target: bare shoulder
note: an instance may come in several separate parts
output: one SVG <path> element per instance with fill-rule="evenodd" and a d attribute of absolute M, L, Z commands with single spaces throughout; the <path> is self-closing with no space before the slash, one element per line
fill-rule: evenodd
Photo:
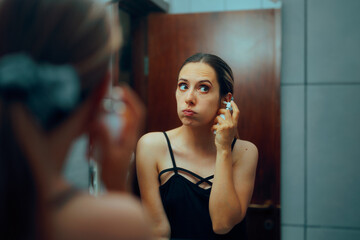
<path fill-rule="evenodd" d="M 243 140 L 237 140 L 234 147 L 233 152 L 233 156 L 235 164 L 245 162 L 252 165 L 257 165 L 258 157 L 258 150 L 255 144 L 249 141 Z"/>
<path fill-rule="evenodd" d="M 139 200 L 127 194 L 115 193 L 110 193 L 97 198 L 84 194 L 75 198 L 55 214 L 56 239 L 147 239 L 149 231 L 147 228 L 146 218 Z"/>
<path fill-rule="evenodd" d="M 164 134 L 161 132 L 151 132 L 144 135 L 140 138 L 138 142 L 138 146 L 145 147 L 157 148 L 161 147 L 164 140 Z"/>
<path fill-rule="evenodd" d="M 137 162 L 138 160 L 141 165 L 144 161 L 148 162 L 150 161 L 156 164 L 156 160 L 160 158 L 166 151 L 166 146 L 164 134 L 161 132 L 151 132 L 142 136 L 139 140 L 137 144 L 136 151 L 136 156 Z"/>

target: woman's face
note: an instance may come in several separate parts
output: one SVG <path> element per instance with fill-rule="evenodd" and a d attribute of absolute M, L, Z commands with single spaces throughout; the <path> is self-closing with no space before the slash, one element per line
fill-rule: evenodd
<path fill-rule="evenodd" d="M 189 63 L 184 66 L 179 73 L 177 90 L 176 91 L 177 109 L 178 115 L 183 124 L 189 126 L 200 126 L 208 124 L 212 124 L 215 117 L 220 106 L 219 95 L 219 84 L 217 80 L 216 73 L 210 65 L 204 63 L 198 62 L 196 63 Z"/>

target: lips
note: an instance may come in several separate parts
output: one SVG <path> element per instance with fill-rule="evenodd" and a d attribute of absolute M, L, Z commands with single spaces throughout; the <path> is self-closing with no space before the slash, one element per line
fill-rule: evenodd
<path fill-rule="evenodd" d="M 196 112 L 193 111 L 189 109 L 186 109 L 181 112 L 183 112 L 185 116 L 193 116 Z"/>

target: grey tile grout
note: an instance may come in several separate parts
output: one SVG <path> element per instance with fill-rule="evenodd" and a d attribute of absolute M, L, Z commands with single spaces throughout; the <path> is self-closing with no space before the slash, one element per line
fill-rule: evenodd
<path fill-rule="evenodd" d="M 304 92 L 304 240 L 307 240 L 307 187 L 307 103 L 308 105 L 307 98 L 307 92 L 308 78 L 307 73 L 308 75 L 307 68 L 307 40 L 308 36 L 307 27 L 307 0 L 304 0 L 304 85 L 305 83 Z"/>
<path fill-rule="evenodd" d="M 314 228 L 321 229 L 330 229 L 347 230 L 351 230 L 360 231 L 360 227 L 352 227 L 338 226 L 334 226 L 328 225 L 330 226 L 322 225 L 324 226 L 320 225 L 307 225 L 307 228 L 312 228 L 316 229 Z"/>
<path fill-rule="evenodd" d="M 288 227 L 305 227 L 305 225 L 303 224 L 290 224 L 282 223 L 281 226 Z"/>
<path fill-rule="evenodd" d="M 333 86 L 350 85 L 360 85 L 360 82 L 335 82 L 328 82 L 326 83 L 280 83 L 280 86 L 306 86 L 304 85 L 311 86 Z"/>
<path fill-rule="evenodd" d="M 352 227 L 340 226 L 322 225 L 312 225 L 296 224 L 292 224 L 282 223 L 281 226 L 284 227 L 300 227 L 316 229 L 332 229 L 345 230 L 349 230 L 360 231 L 360 227 Z"/>

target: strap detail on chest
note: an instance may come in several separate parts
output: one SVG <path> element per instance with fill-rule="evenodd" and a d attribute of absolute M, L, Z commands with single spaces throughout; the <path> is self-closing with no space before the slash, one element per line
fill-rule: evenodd
<path fill-rule="evenodd" d="M 214 178 L 214 175 L 209 176 L 205 178 L 204 178 L 193 172 L 189 170 L 182 168 L 176 166 L 176 164 L 173 152 L 169 138 L 165 131 L 163 133 L 165 136 L 170 154 L 173 166 L 172 168 L 168 168 L 163 170 L 159 173 L 158 178 L 159 182 L 161 182 L 161 178 L 160 180 L 161 175 L 165 173 L 170 171 L 174 171 L 175 174 L 178 174 L 178 171 L 182 171 L 187 173 L 200 180 L 195 184 L 198 185 L 199 185 L 205 182 L 211 186 L 212 186 L 212 182 L 208 181 Z M 235 137 L 231 145 L 231 146 L 232 151 L 236 142 L 236 138 Z"/>
<path fill-rule="evenodd" d="M 173 153 L 169 138 L 168 139 L 168 134 L 167 136 L 166 132 L 163 132 L 165 136 L 169 150 L 171 157 L 171 158 L 173 165 L 175 174 L 177 174 L 177 169 Z"/>

